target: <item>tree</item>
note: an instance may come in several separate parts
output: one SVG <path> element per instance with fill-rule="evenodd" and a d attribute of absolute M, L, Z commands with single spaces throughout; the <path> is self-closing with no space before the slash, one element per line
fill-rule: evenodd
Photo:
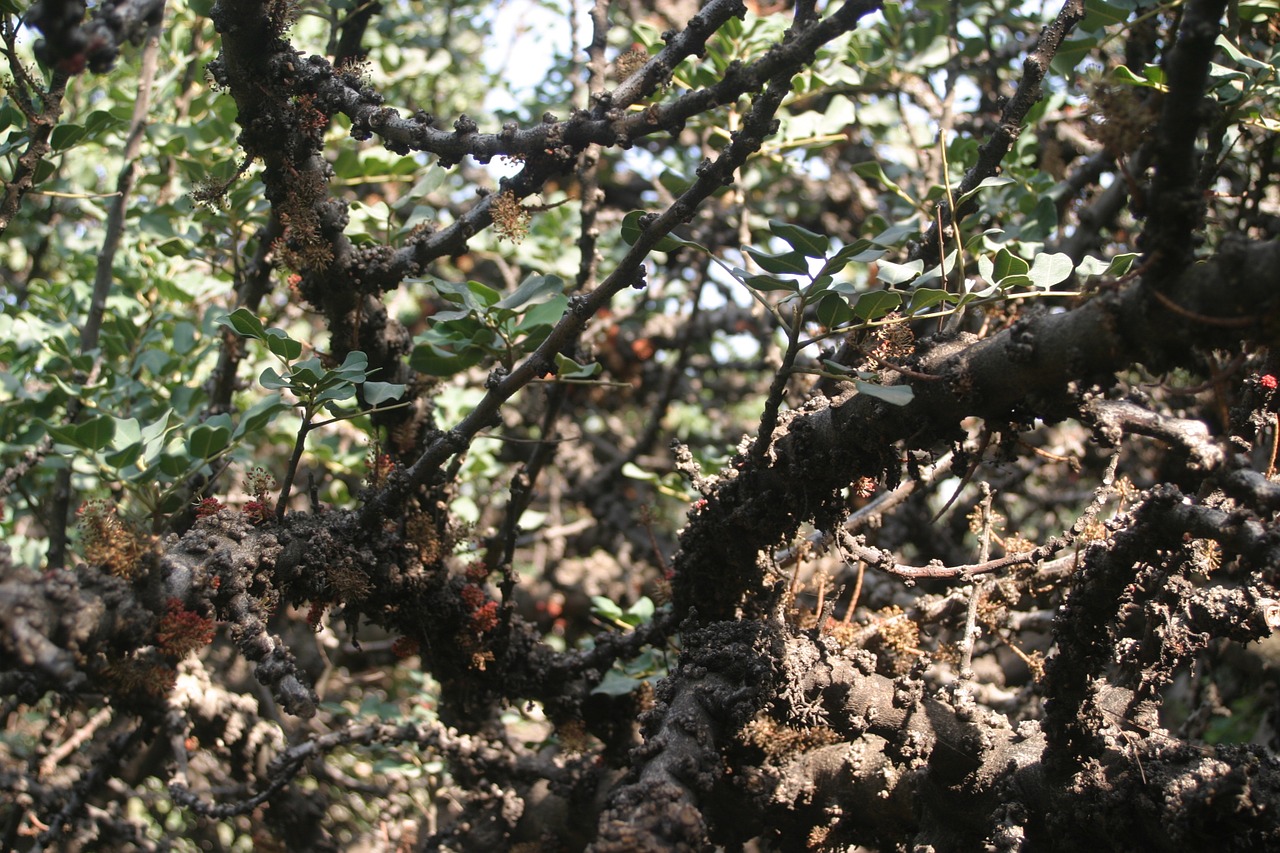
<path fill-rule="evenodd" d="M 0 0 L 4 142 L 1 449 L 0 696 L 4 696 L 0 824 L 6 848 L 607 850 L 766 849 L 1266 849 L 1280 844 L 1276 679 L 1268 639 L 1280 620 L 1277 360 L 1270 349 L 1280 323 L 1279 4 L 1273 0 L 1069 0 L 1059 5 L 844 0 L 574 3 L 201 2 Z"/>

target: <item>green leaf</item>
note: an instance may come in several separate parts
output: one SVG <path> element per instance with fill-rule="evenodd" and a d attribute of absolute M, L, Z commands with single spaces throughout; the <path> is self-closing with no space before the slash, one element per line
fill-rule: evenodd
<path fill-rule="evenodd" d="M 1114 68 L 1111 73 L 1112 78 L 1120 83 L 1162 91 L 1167 91 L 1164 72 L 1158 65 L 1148 64 L 1144 68 L 1144 76 L 1138 76 L 1125 65 L 1119 65 Z"/>
<path fill-rule="evenodd" d="M 203 422 L 215 428 L 224 427 L 230 430 L 233 426 L 233 421 L 231 415 L 226 413 L 221 413 L 209 417 Z"/>
<path fill-rule="evenodd" d="M 105 130 L 122 123 L 107 110 L 98 109 L 90 113 L 85 121 L 85 133 L 87 137 L 94 139 Z"/>
<path fill-rule="evenodd" d="M 183 476 L 189 470 L 191 461 L 189 457 L 184 454 L 164 453 L 160 456 L 159 464 L 160 470 L 170 478 L 177 479 Z"/>
<path fill-rule="evenodd" d="M 139 421 L 135 418 L 114 418 L 115 424 L 114 434 L 110 444 L 111 452 L 104 457 L 105 463 L 112 468 L 118 470 L 129 466 L 136 460 L 142 449 L 142 432 Z"/>
<path fill-rule="evenodd" d="M 908 385 L 883 386 L 858 379 L 853 380 L 859 393 L 879 399 L 896 406 L 904 406 L 910 403 L 914 397 L 913 389 Z"/>
<path fill-rule="evenodd" d="M 629 478 L 647 482 L 657 482 L 659 479 L 658 475 L 653 472 L 643 469 L 631 462 L 626 462 L 621 470 L 622 475 Z"/>
<path fill-rule="evenodd" d="M 940 303 L 955 301 L 956 297 L 945 290 L 934 288 L 919 287 L 912 292 L 908 313 L 913 315 L 930 310 Z"/>
<path fill-rule="evenodd" d="M 647 681 L 643 678 L 635 678 L 612 669 L 607 672 L 601 682 L 590 691 L 594 694 L 613 696 L 626 696 Z"/>
<path fill-rule="evenodd" d="M 587 365 L 580 364 L 558 352 L 555 357 L 557 377 L 561 379 L 585 379 L 596 375 L 602 371 L 603 365 L 597 361 Z"/>
<path fill-rule="evenodd" d="M 952 52 L 951 39 L 945 34 L 939 34 L 924 48 L 913 53 L 911 57 L 903 67 L 904 71 L 916 73 L 926 69 L 933 68 L 943 65 L 952 58 Z"/>
<path fill-rule="evenodd" d="M 1091 256 L 1086 256 L 1076 268 L 1075 272 L 1080 275 L 1086 277 L 1103 275 L 1118 276 L 1126 274 L 1134 262 L 1138 257 L 1138 253 L 1124 253 L 1116 256 L 1109 261 Z"/>
<path fill-rule="evenodd" d="M 366 402 L 370 405 L 375 407 L 384 402 L 397 400 L 404 394 L 406 386 L 402 384 L 377 381 L 368 381 L 363 384 L 361 390 Z"/>
<path fill-rule="evenodd" d="M 905 264 L 899 264 L 882 260 L 878 262 L 877 279 L 891 286 L 905 283 L 917 277 L 923 270 L 924 265 L 923 260 L 918 259 Z"/>
<path fill-rule="evenodd" d="M 297 394 L 303 393 L 307 390 L 319 387 L 323 380 L 327 380 L 326 385 L 352 381 L 343 372 L 343 367 L 333 371 L 324 370 L 319 358 L 313 357 L 298 362 L 292 365 L 288 379 L 289 387 Z M 348 359 L 356 353 L 348 353 Z M 363 370 L 358 375 L 363 378 Z"/>
<path fill-rule="evenodd" d="M 868 263 L 881 259 L 886 253 L 886 249 L 875 245 L 872 241 L 863 238 L 842 247 L 827 261 L 823 268 L 824 273 L 833 275 L 839 272 L 852 262 L 857 263 Z"/>
<path fill-rule="evenodd" d="M 1013 288 L 1026 287 L 1032 286 L 1032 280 L 1028 275 L 1017 274 L 1006 277 L 1000 280 L 998 285 L 1000 290 L 1008 290 Z"/>
<path fill-rule="evenodd" d="M 236 428 L 235 433 L 236 438 L 255 433 L 262 429 L 273 420 L 276 415 L 291 408 L 283 403 L 280 395 L 276 394 L 259 401 L 255 405 L 245 412 Z"/>
<path fill-rule="evenodd" d="M 942 281 L 944 288 L 947 283 L 943 280 L 944 274 L 949 276 L 955 267 L 958 252 L 951 250 L 945 257 L 942 264 L 935 265 L 924 271 L 919 277 L 915 279 L 912 285 L 914 290 L 928 283 L 936 281 Z"/>
<path fill-rule="evenodd" d="M 230 328 L 241 336 L 265 340 L 265 331 L 261 320 L 246 308 L 240 307 L 230 314 L 216 319 L 216 324 Z"/>
<path fill-rule="evenodd" d="M 123 450 L 134 445 L 141 445 L 142 439 L 142 433 L 139 421 L 132 417 L 123 419 L 119 418 L 114 419 L 115 423 L 114 433 L 111 445 L 115 450 Z"/>
<path fill-rule="evenodd" d="M 955 202 L 958 207 L 977 195 L 980 191 L 986 188 L 993 187 L 1002 186 L 1014 183 L 1013 179 L 1009 177 L 986 177 L 976 187 L 955 199 Z"/>
<path fill-rule="evenodd" d="M 536 328 L 554 326 L 563 316 L 568 304 L 568 299 L 562 294 L 557 294 L 545 302 L 534 305 L 524 312 L 520 321 L 515 328 L 519 332 L 527 333 Z"/>
<path fill-rule="evenodd" d="M 1062 253 L 1045 253 L 1036 256 L 1027 274 L 1033 285 L 1039 288 L 1048 289 L 1070 277 L 1073 273 L 1074 265 L 1069 255 Z"/>
<path fill-rule="evenodd" d="M 1098 44 L 1098 38 L 1093 35 L 1079 38 L 1064 40 L 1059 47 L 1051 64 L 1052 69 L 1059 75 L 1066 76 L 1072 73 L 1083 60 Z"/>
<path fill-rule="evenodd" d="M 604 596 L 591 596 L 592 608 L 592 614 L 605 621 L 610 622 L 620 621 L 623 615 L 623 611 L 621 607 L 610 599 Z"/>
<path fill-rule="evenodd" d="M 863 294 L 859 297 L 853 309 L 855 315 L 862 320 L 873 321 L 881 318 L 899 307 L 901 300 L 901 294 L 885 291 L 872 291 Z"/>
<path fill-rule="evenodd" d="M 302 344 L 288 336 L 284 331 L 278 328 L 270 328 L 265 330 L 265 340 L 271 352 L 287 361 L 292 361 L 300 356 L 302 351 Z"/>
<path fill-rule="evenodd" d="M 913 217 L 907 220 L 893 224 L 872 238 L 873 243 L 880 246 L 891 247 L 896 246 L 904 240 L 914 236 L 920 231 L 916 219 Z"/>
<path fill-rule="evenodd" d="M 262 373 L 259 378 L 259 382 L 264 388 L 271 389 L 278 389 L 290 387 L 290 383 L 280 376 L 278 372 L 272 367 L 268 367 Z"/>
<path fill-rule="evenodd" d="M 838 293 L 828 292 L 823 295 L 818 304 L 816 313 L 820 323 L 830 329 L 836 328 L 849 322 L 854 316 L 854 312 L 847 299 Z"/>
<path fill-rule="evenodd" d="M 628 608 L 623 618 L 630 624 L 634 625 L 638 625 L 650 620 L 653 616 L 656 610 L 654 602 L 648 596 L 643 596 Z"/>
<path fill-rule="evenodd" d="M 482 283 L 469 280 L 466 284 L 467 288 L 476 299 L 482 308 L 489 308 L 498 303 L 502 296 L 500 292 Z"/>
<path fill-rule="evenodd" d="M 529 275 L 516 290 L 502 298 L 496 303 L 496 307 L 514 310 L 526 304 L 534 301 L 544 296 L 551 296 L 563 293 L 564 281 L 561 277 L 554 275 Z"/>
<path fill-rule="evenodd" d="M 55 441 L 61 444 L 70 445 L 78 447 L 80 446 L 75 433 L 75 425 L 57 425 L 46 422 L 43 425 L 48 434 L 53 437 Z"/>
<path fill-rule="evenodd" d="M 1262 23 L 1272 16 L 1280 13 L 1280 2 L 1276 0 L 1240 0 L 1238 12 L 1241 20 L 1257 24 Z"/>
<path fill-rule="evenodd" d="M 427 375 L 444 377 L 454 375 L 479 363 L 484 357 L 484 351 L 476 347 L 467 347 L 456 353 L 428 343 L 419 343 L 414 349 L 410 357 L 409 364 L 414 370 Z"/>
<path fill-rule="evenodd" d="M 169 427 L 169 420 L 173 413 L 173 409 L 169 409 L 155 422 L 141 429 L 144 459 L 149 462 L 157 456 L 167 442 L 167 434 L 178 427 Z"/>
<path fill-rule="evenodd" d="M 83 448 L 95 452 L 103 449 L 110 443 L 115 433 L 116 423 L 114 418 L 104 415 L 100 415 L 76 426 L 74 432 L 74 443 Z"/>
<path fill-rule="evenodd" d="M 1110 275 L 1121 276 L 1127 274 L 1130 270 L 1133 264 L 1139 257 L 1139 253 L 1123 253 L 1115 256 L 1107 267 L 1106 274 Z"/>
<path fill-rule="evenodd" d="M 776 220 L 769 220 L 769 226 L 772 233 L 786 242 L 795 250 L 810 258 L 824 258 L 831 243 L 828 237 L 808 230 L 800 226 Z"/>
<path fill-rule="evenodd" d="M 105 454 L 103 460 L 107 466 L 119 472 L 135 463 L 141 451 L 141 442 L 125 446 L 121 449 Z"/>
<path fill-rule="evenodd" d="M 805 256 L 801 252 L 793 250 L 775 254 L 767 253 L 749 246 L 743 249 L 761 268 L 770 273 L 781 274 L 794 274 L 807 275 L 809 271 L 809 266 Z"/>
<path fill-rule="evenodd" d="M 1025 260 L 1014 255 L 1007 249 L 1002 248 L 997 253 L 993 263 L 992 276 L 995 283 L 1003 284 L 1004 280 L 1013 276 L 1025 276 L 1031 267 Z"/>
<path fill-rule="evenodd" d="M 465 284 L 431 277 L 428 281 L 441 297 L 452 303 L 462 305 L 469 311 L 478 311 L 481 307 L 470 290 Z M 438 321 L 446 312 L 439 312 L 434 316 Z"/>
<path fill-rule="evenodd" d="M 1088 277 L 1106 274 L 1110 262 L 1093 256 L 1085 256 L 1080 263 L 1076 266 L 1075 271 L 1079 276 Z M 979 261 L 980 265 L 983 259 L 981 257 Z M 982 274 L 987 278 L 986 274 Z"/>
<path fill-rule="evenodd" d="M 1275 73 L 1275 68 L 1244 53 L 1229 40 L 1225 35 L 1219 34 L 1215 43 L 1220 47 L 1240 66 L 1254 70 Z"/>
<path fill-rule="evenodd" d="M 53 129 L 49 138 L 51 148 L 55 151 L 62 151 L 74 145 L 84 137 L 86 128 L 77 124 L 60 124 Z"/>
<path fill-rule="evenodd" d="M 230 445 L 231 431 L 227 426 L 214 426 L 207 423 L 198 426 L 189 434 L 187 441 L 187 451 L 194 459 L 205 460 L 213 459 L 220 454 Z"/>
<path fill-rule="evenodd" d="M 324 389 L 317 394 L 312 402 L 313 405 L 318 405 L 344 401 L 355 396 L 356 388 L 354 384 L 347 382 L 340 382 L 332 385 Z M 337 414 L 337 410 L 330 407 L 330 410 Z"/>
<path fill-rule="evenodd" d="M 851 168 L 854 173 L 864 178 L 871 178 L 896 194 L 914 204 L 914 201 L 904 190 L 886 175 L 880 163 L 876 161 L 867 161 L 856 164 Z"/>
<path fill-rule="evenodd" d="M 160 253 L 168 257 L 178 257 L 188 255 L 192 252 L 192 244 L 189 240 L 176 238 L 173 238 L 162 242 L 156 247 Z M 172 289 L 168 289 L 162 294 L 170 298 L 172 294 Z"/>
<path fill-rule="evenodd" d="M 1128 20 L 1130 6 L 1124 2 L 1107 2 L 1107 0 L 1085 0 L 1084 7 L 1086 14 L 1079 27 L 1082 31 L 1093 32 L 1122 23 Z"/>
<path fill-rule="evenodd" d="M 347 353 L 342 364 L 331 370 L 323 371 L 312 384 L 320 385 L 325 387 L 338 382 L 362 382 L 369 374 L 368 357 L 363 351 L 354 350 Z M 318 359 L 308 359 L 295 365 L 295 374 L 302 367 L 320 372 L 322 367 Z"/>
<path fill-rule="evenodd" d="M 743 284 L 750 288 L 761 292 L 782 291 L 793 293 L 799 293 L 800 285 L 796 280 L 786 279 L 771 275 L 763 274 L 750 274 L 740 268 L 734 267 L 733 273 Z"/>

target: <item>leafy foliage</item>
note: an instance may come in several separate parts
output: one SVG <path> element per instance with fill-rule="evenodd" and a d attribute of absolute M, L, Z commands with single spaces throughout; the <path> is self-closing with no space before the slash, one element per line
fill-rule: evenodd
<path fill-rule="evenodd" d="M 0 52 L 8 68 L 0 111 L 0 278 L 0 682 L 7 726 L 0 738 L 0 829 L 6 847 L 385 849 L 695 849 L 704 847 L 1009 849 L 1276 845 L 1275 667 L 1250 644 L 1280 626 L 1275 548 L 1277 412 L 1276 295 L 1280 2 L 1069 0 L 1059 5 L 942 2 L 481 3 L 224 2 L 96 4 L 0 2 Z"/>

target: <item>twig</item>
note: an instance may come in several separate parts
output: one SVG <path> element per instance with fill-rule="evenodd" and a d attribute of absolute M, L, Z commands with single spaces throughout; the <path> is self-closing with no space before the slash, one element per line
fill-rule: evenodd
<path fill-rule="evenodd" d="M 113 710 L 109 707 L 104 707 L 92 717 L 70 737 L 44 757 L 39 766 L 39 777 L 46 777 L 51 774 L 60 762 L 93 736 L 95 732 L 109 721 L 113 715 Z"/>
<path fill-rule="evenodd" d="M 1148 292 L 1154 296 L 1163 306 L 1174 313 L 1186 318 L 1203 324 L 1221 328 L 1248 328 L 1257 324 L 1260 320 L 1260 316 L 1244 317 L 1212 317 L 1196 313 L 1179 305 L 1158 290 L 1149 287 Z"/>

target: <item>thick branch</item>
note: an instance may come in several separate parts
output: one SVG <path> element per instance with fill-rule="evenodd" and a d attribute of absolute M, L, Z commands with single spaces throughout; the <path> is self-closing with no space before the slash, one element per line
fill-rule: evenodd
<path fill-rule="evenodd" d="M 1034 416 L 1054 421 L 1076 414 L 1076 398 L 1096 383 L 1109 388 L 1116 372 L 1140 361 L 1155 370 L 1186 363 L 1193 346 L 1235 348 L 1241 344 L 1239 333 L 1188 320 L 1146 297 L 1141 288 L 1131 287 L 1121 292 L 1101 295 L 1070 312 L 1027 318 L 988 339 L 961 338 L 938 345 L 923 355 L 917 368 L 943 377 L 943 381 L 913 383 L 914 401 L 900 408 L 861 395 L 836 406 L 819 399 L 794 415 L 775 447 L 777 461 L 768 465 L 748 462 L 725 479 L 704 506 L 695 511 L 681 540 L 675 587 L 677 614 L 696 608 L 703 619 L 731 618 L 741 606 L 769 608 L 764 598 L 766 570 L 759 556 L 793 536 L 803 520 L 816 519 L 820 530 L 833 526 L 841 512 L 839 492 L 857 477 L 896 473 L 898 462 L 884 450 L 908 436 L 917 448 L 947 437 L 965 417 L 978 416 L 999 422 L 1021 422 Z M 1249 316 L 1260 320 L 1249 337 L 1258 342 L 1271 341 L 1280 287 L 1280 242 L 1227 247 L 1216 260 L 1189 269 L 1169 285 L 1172 300 L 1202 316 Z"/>

